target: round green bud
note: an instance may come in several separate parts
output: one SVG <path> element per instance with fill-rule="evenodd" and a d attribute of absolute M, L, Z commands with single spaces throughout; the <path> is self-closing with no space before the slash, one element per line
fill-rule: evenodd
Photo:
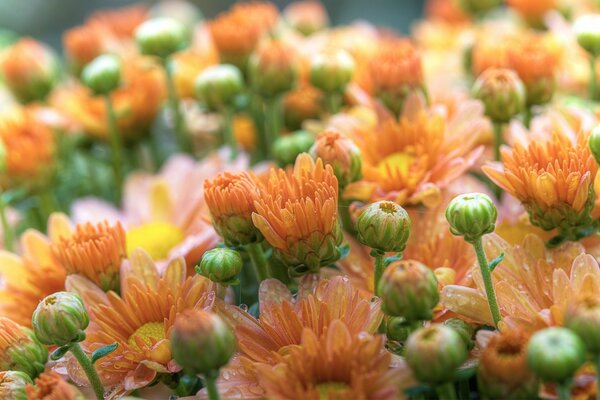
<path fill-rule="evenodd" d="M 540 379 L 551 382 L 562 383 L 570 379 L 586 360 L 586 349 L 582 340 L 573 332 L 565 328 L 554 327 L 542 330 L 533 335 L 530 340 L 528 346 L 527 365 Z"/>
<path fill-rule="evenodd" d="M 408 322 L 405 318 L 401 317 L 389 317 L 386 323 L 386 335 L 389 340 L 394 340 L 400 342 L 405 342 L 408 338 L 413 329 L 414 324 Z"/>
<path fill-rule="evenodd" d="M 600 54 L 600 14 L 588 14 L 580 17 L 574 22 L 573 28 L 578 44 L 584 49 L 593 57 L 598 57 Z"/>
<path fill-rule="evenodd" d="M 200 274 L 210 279 L 211 281 L 227 285 L 235 284 L 239 283 L 237 276 L 241 271 L 243 264 L 243 260 L 239 252 L 228 248 L 216 248 L 205 252 L 201 260 L 200 264 L 196 267 L 196 271 Z"/>
<path fill-rule="evenodd" d="M 294 164 L 294 163 L 298 155 L 309 151 L 315 140 L 314 136 L 312 133 L 302 130 L 300 130 L 288 135 L 281 136 L 274 141 L 272 149 L 273 157 L 281 167 Z"/>
<path fill-rule="evenodd" d="M 507 122 L 524 110 L 526 101 L 526 89 L 524 84 L 515 72 L 509 69 L 497 68 L 489 68 L 480 75 L 473 86 L 473 96 L 482 101 L 485 107 L 485 113 L 493 122 Z"/>
<path fill-rule="evenodd" d="M 121 78 L 121 62 L 117 56 L 105 54 L 96 58 L 85 67 L 82 72 L 82 82 L 97 95 L 104 95 L 108 94 L 120 86 Z"/>
<path fill-rule="evenodd" d="M 596 297 L 585 297 L 576 300 L 567 307 L 564 318 L 564 326 L 577 334 L 584 343 L 588 352 L 596 355 L 600 355 L 600 299 Z"/>
<path fill-rule="evenodd" d="M 31 329 L 20 325 L 9 319 L 4 317 L 0 317 L 0 347 L 3 351 L 0 354 L 0 371 L 12 370 L 26 373 L 30 378 L 34 378 L 44 371 L 48 356 L 48 351 L 47 347 L 40 343 Z"/>
<path fill-rule="evenodd" d="M 157 56 L 164 59 L 172 54 L 185 48 L 188 44 L 188 34 L 186 29 L 183 24 L 173 19 L 162 17 L 146 20 L 136 30 L 134 36 L 141 53 L 147 55 Z"/>
<path fill-rule="evenodd" d="M 195 310 L 191 309 L 184 312 L 178 316 L 174 324 L 170 339 L 173 358 L 188 374 L 194 375 L 201 374 L 216 377 L 220 368 L 226 365 L 235 352 L 236 342 L 234 334 L 222 319 L 218 315 L 202 310 Z"/>
<path fill-rule="evenodd" d="M 6 400 L 28 400 L 25 387 L 34 383 L 28 375 L 20 371 L 0 371 L 0 398 Z"/>
<path fill-rule="evenodd" d="M 81 341 L 85 339 L 85 330 L 89 324 L 89 317 L 82 300 L 77 294 L 66 292 L 58 292 L 44 298 L 38 305 L 33 314 L 32 321 L 34 331 L 39 341 L 47 345 L 53 345 L 62 346 Z"/>
<path fill-rule="evenodd" d="M 252 87 L 260 94 L 265 97 L 269 98 L 277 96 L 292 89 L 296 83 L 298 75 L 297 63 L 292 51 L 280 41 L 273 41 L 262 47 L 250 58 L 248 66 L 249 78 Z"/>
<path fill-rule="evenodd" d="M 470 350 L 474 347 L 475 343 L 473 337 L 475 330 L 472 325 L 458 318 L 450 318 L 442 323 L 443 325 L 449 327 L 453 329 L 460 335 L 464 342 L 468 350 Z"/>
<path fill-rule="evenodd" d="M 310 63 L 310 81 L 313 86 L 320 89 L 326 93 L 343 93 L 351 80 L 355 69 L 355 64 L 351 55 L 343 49 L 332 53 L 323 53 L 313 56 Z"/>
<path fill-rule="evenodd" d="M 463 340 L 459 334 L 452 328 L 437 324 L 422 328 L 414 332 L 409 338 L 405 347 L 405 358 L 415 377 L 421 382 L 433 385 L 438 385 L 444 383 L 453 381 L 456 371 L 468 358 L 468 352 Z"/>
<path fill-rule="evenodd" d="M 367 206 L 359 216 L 356 223 L 357 235 L 358 240 L 363 244 L 370 247 L 374 250 L 381 253 L 390 252 L 401 252 L 405 249 L 410 233 L 411 225 L 411 221 L 407 212 L 399 205 L 391 201 L 378 201 Z"/>
<path fill-rule="evenodd" d="M 211 110 L 215 111 L 232 106 L 235 99 L 242 91 L 244 86 L 242 74 L 238 68 L 230 64 L 223 64 L 209 67 L 202 71 L 196 79 L 195 84 L 195 90 L 197 98 L 207 106 Z"/>
<path fill-rule="evenodd" d="M 472 15 L 479 15 L 484 14 L 493 9 L 498 7 L 502 4 L 502 0 L 459 0 L 458 3 L 461 9 L 466 12 Z"/>
<path fill-rule="evenodd" d="M 588 142 L 591 152 L 595 159 L 597 164 L 600 164 L 600 125 L 599 125 L 592 129 Z"/>
<path fill-rule="evenodd" d="M 487 195 L 480 193 L 469 193 L 456 196 L 449 204 L 445 213 L 446 218 L 450 225 L 450 229 L 451 233 L 457 236 L 463 236 L 466 241 L 472 243 L 478 240 L 484 235 L 494 231 L 497 217 L 497 210 L 492 200 Z"/>
<path fill-rule="evenodd" d="M 432 309 L 439 303 L 439 294 L 436 278 L 433 271 L 420 262 L 412 260 L 402 260 L 391 264 L 386 268 L 379 284 L 379 293 L 382 300 L 382 310 L 388 315 L 392 316 L 403 317 L 408 321 L 420 321 L 433 319 Z"/>
<path fill-rule="evenodd" d="M 331 165 L 338 180 L 339 185 L 342 189 L 349 184 L 360 179 L 362 175 L 362 162 L 360 150 L 352 140 L 338 131 L 328 130 L 321 133 L 310 150 L 310 154 L 314 159 L 321 158 L 327 164 Z"/>

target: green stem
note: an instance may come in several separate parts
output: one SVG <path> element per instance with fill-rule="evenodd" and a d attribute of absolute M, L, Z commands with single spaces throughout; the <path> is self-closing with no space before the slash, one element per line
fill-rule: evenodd
<path fill-rule="evenodd" d="M 104 400 L 104 389 L 101 382 L 99 377 L 91 361 L 83 351 L 79 343 L 76 342 L 70 345 L 70 350 L 73 354 L 77 360 L 84 371 L 91 385 L 98 400 Z"/>
<path fill-rule="evenodd" d="M 224 144 L 231 148 L 231 159 L 235 159 L 237 157 L 238 151 L 237 145 L 234 134 L 233 127 L 233 111 L 230 109 L 224 109 L 222 115 L 223 119 L 222 136 L 223 136 L 222 140 Z"/>
<path fill-rule="evenodd" d="M 530 128 L 531 121 L 533 117 L 531 106 L 526 106 L 524 112 L 523 111 L 524 115 L 523 122 L 526 128 Z"/>
<path fill-rule="evenodd" d="M 596 58 L 595 56 L 591 56 L 590 61 L 590 70 L 589 93 L 589 99 L 592 101 L 596 101 L 598 97 L 597 90 L 597 86 L 596 63 Z"/>
<path fill-rule="evenodd" d="M 332 115 L 337 113 L 341 109 L 342 101 L 342 96 L 338 93 L 331 93 L 327 94 L 325 99 L 328 112 Z"/>
<path fill-rule="evenodd" d="M 251 243 L 245 246 L 247 252 L 254 267 L 256 274 L 259 283 L 264 280 L 269 278 L 268 267 L 267 261 L 264 253 L 260 243 Z"/>
<path fill-rule="evenodd" d="M 374 291 L 375 295 L 379 296 L 379 284 L 385 268 L 385 262 L 384 258 L 385 254 L 382 252 L 376 250 L 372 250 L 371 255 L 375 258 L 374 281 Z"/>
<path fill-rule="evenodd" d="M 503 143 L 503 124 L 500 122 L 493 122 L 494 138 L 494 160 L 496 161 L 500 161 L 500 148 Z"/>
<path fill-rule="evenodd" d="M 281 124 L 280 101 L 280 97 L 273 97 L 275 98 L 265 100 L 265 143 L 263 144 L 268 158 L 271 154 L 271 147 L 280 134 Z"/>
<path fill-rule="evenodd" d="M 495 326 L 498 327 L 498 324 L 501 320 L 501 316 L 496 297 L 493 284 L 492 277 L 488 262 L 484 251 L 481 237 L 472 243 L 472 244 L 476 253 L 477 259 L 479 264 L 489 306 Z"/>
<path fill-rule="evenodd" d="M 470 393 L 469 380 L 467 379 L 463 379 L 458 382 L 459 392 L 459 396 L 460 400 L 469 400 L 470 398 Z"/>
<path fill-rule="evenodd" d="M 598 386 L 598 382 L 600 382 L 600 354 L 599 354 L 597 355 L 596 356 L 595 362 L 596 376 L 597 380 L 596 381 Z M 600 390 L 597 389 L 596 392 L 596 400 L 600 400 Z"/>
<path fill-rule="evenodd" d="M 211 400 L 219 400 L 220 396 L 216 385 L 216 379 L 218 375 L 217 373 L 216 376 L 212 374 L 207 374 L 205 377 L 206 386 L 208 394 L 208 399 Z"/>
<path fill-rule="evenodd" d="M 119 204 L 121 200 L 121 196 L 124 176 L 123 171 L 123 147 L 121 141 L 121 137 L 118 130 L 115 113 L 112 101 L 108 93 L 105 97 L 105 102 L 107 111 L 107 115 L 109 132 L 109 140 L 111 148 L 113 168 L 116 184 L 116 190 L 117 204 Z"/>
<path fill-rule="evenodd" d="M 356 230 L 354 222 L 352 220 L 350 213 L 350 204 L 351 202 L 341 197 L 340 197 L 338 201 L 338 211 L 340 219 L 341 220 L 343 229 L 348 233 L 354 236 L 356 235 Z"/>
<path fill-rule="evenodd" d="M 572 384 L 571 379 L 567 381 L 559 384 L 557 383 L 556 385 L 559 397 L 559 400 L 570 400 L 571 398 L 571 388 Z"/>
<path fill-rule="evenodd" d="M 167 60 L 163 64 L 163 68 L 165 71 L 166 82 L 168 93 L 168 102 L 172 115 L 174 123 L 174 132 L 180 150 L 192 154 L 192 149 L 185 127 L 183 117 L 179 105 L 179 100 L 177 95 L 172 72 Z"/>
<path fill-rule="evenodd" d="M 38 204 L 43 226 L 46 226 L 49 217 L 53 212 L 58 210 L 58 206 L 54 197 L 53 193 L 46 189 L 44 189 L 39 192 L 37 196 Z"/>
<path fill-rule="evenodd" d="M 5 250 L 12 252 L 14 251 L 14 232 L 12 228 L 9 223 L 6 212 L 6 207 L 7 205 L 3 196 L 0 195 L 0 219 L 4 237 L 4 244 Z"/>
<path fill-rule="evenodd" d="M 453 385 L 452 382 L 450 382 L 438 386 L 436 387 L 436 391 L 440 400 L 456 400 L 456 393 Z"/>

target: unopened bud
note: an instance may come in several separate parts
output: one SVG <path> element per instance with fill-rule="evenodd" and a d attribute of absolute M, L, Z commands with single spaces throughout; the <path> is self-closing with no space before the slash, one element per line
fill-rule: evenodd
<path fill-rule="evenodd" d="M 89 324 L 89 317 L 82 300 L 77 294 L 66 292 L 57 292 L 43 299 L 39 304 L 33 314 L 32 321 L 34 331 L 39 341 L 45 344 L 50 345 L 64 346 L 75 342 L 79 342 L 85 339 L 85 330 Z"/>
<path fill-rule="evenodd" d="M 400 252 L 404 251 L 410 234 L 411 222 L 407 212 L 399 205 L 391 201 L 378 201 L 367 206 L 358 217 L 356 225 L 358 236 L 358 240 L 363 244 L 379 252 Z"/>

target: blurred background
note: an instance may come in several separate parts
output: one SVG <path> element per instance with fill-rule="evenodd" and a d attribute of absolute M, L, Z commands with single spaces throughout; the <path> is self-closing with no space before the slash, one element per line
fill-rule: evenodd
<path fill-rule="evenodd" d="M 60 48 L 62 31 L 82 23 L 84 19 L 96 10 L 107 8 L 116 8 L 138 3 L 152 5 L 159 1 L 99 0 L 0 0 L 0 29 L 6 29 L 14 31 L 20 35 L 27 35 L 43 41 L 58 49 Z M 328 11 L 333 24 L 348 23 L 358 19 L 366 20 L 377 25 L 390 27 L 401 32 L 408 33 L 412 22 L 421 16 L 424 0 L 322 0 Z M 205 18 L 211 18 L 229 7 L 236 0 L 192 0 L 201 10 Z M 290 0 L 277 0 L 272 1 L 281 8 L 293 1 Z"/>

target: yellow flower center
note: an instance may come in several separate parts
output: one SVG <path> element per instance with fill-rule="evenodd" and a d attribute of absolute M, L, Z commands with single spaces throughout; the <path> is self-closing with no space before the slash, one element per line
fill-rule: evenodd
<path fill-rule="evenodd" d="M 382 174 L 387 175 L 388 170 L 395 171 L 399 171 L 402 176 L 407 176 L 409 172 L 410 168 L 413 164 L 416 158 L 414 154 L 405 151 L 403 152 L 397 152 L 390 155 L 386 157 L 378 163 L 377 168 Z"/>
<path fill-rule="evenodd" d="M 163 222 L 151 222 L 128 230 L 126 243 L 128 255 L 131 255 L 132 251 L 137 248 L 141 248 L 147 252 L 154 260 L 159 260 L 166 259 L 171 249 L 183 241 L 184 237 L 184 232 L 178 227 L 172 224 Z"/>
<path fill-rule="evenodd" d="M 339 395 L 348 393 L 350 387 L 346 383 L 338 382 L 326 382 L 315 385 L 319 396 L 319 400 L 328 400 L 331 398 L 338 398 Z"/>
<path fill-rule="evenodd" d="M 128 342 L 129 346 L 134 349 L 138 351 L 143 351 L 138 344 L 138 338 L 142 340 L 145 345 L 150 346 L 153 342 L 161 340 L 165 338 L 164 331 L 164 326 L 162 322 L 150 322 L 145 324 L 140 327 L 129 337 Z"/>

